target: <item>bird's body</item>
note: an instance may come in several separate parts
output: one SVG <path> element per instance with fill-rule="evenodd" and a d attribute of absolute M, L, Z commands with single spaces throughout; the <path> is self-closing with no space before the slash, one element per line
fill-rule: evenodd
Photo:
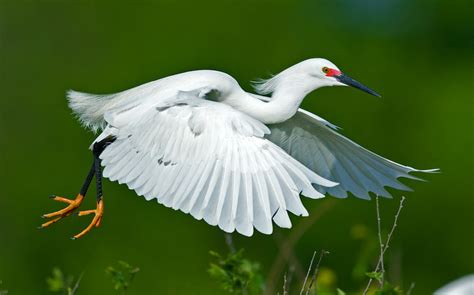
<path fill-rule="evenodd" d="M 106 124 L 104 117 L 106 113 L 111 116 L 128 108 L 139 105 L 143 108 L 159 105 L 173 105 L 177 100 L 177 92 L 195 92 L 192 94 L 202 98 L 209 92 L 216 98 L 206 98 L 207 100 L 214 100 L 227 105 L 256 119 L 265 124 L 280 123 L 292 117 L 298 109 L 304 97 L 309 91 L 301 91 L 301 93 L 291 93 L 292 89 L 285 89 L 274 95 L 272 100 L 268 101 L 268 97 L 245 92 L 233 77 L 223 72 L 211 70 L 197 70 L 178 74 L 159 79 L 122 92 L 110 95 L 92 95 L 73 91 L 69 91 L 70 106 L 86 125 L 95 129 L 102 127 Z"/>
<path fill-rule="evenodd" d="M 303 99 L 309 92 L 324 86 L 350 85 L 376 95 L 373 91 L 342 74 L 335 65 L 324 59 L 311 59 L 300 63 L 257 85 L 258 94 L 246 93 L 234 78 L 222 72 L 208 70 L 192 71 L 163 78 L 116 94 L 106 95 L 92 95 L 72 91 L 68 93 L 69 105 L 85 126 L 102 132 L 92 145 L 97 152 L 97 160 L 104 168 L 104 176 L 124 184 L 149 200 L 154 199 L 166 206 L 181 210 L 220 228 L 227 232 L 237 231 L 248 236 L 253 235 L 253 228 L 268 234 L 272 232 L 272 221 L 282 227 L 292 227 L 287 211 L 303 216 L 308 214 L 300 201 L 300 194 L 313 198 L 322 198 L 326 192 L 338 197 L 346 197 L 348 191 L 358 197 L 369 199 L 369 191 L 384 196 L 391 196 L 383 187 L 388 186 L 400 189 L 408 188 L 397 181 L 398 177 L 413 177 L 408 173 L 419 170 L 392 162 L 374 154 L 337 133 L 333 125 L 313 114 L 298 108 Z M 271 97 L 260 95 L 272 93 Z"/>

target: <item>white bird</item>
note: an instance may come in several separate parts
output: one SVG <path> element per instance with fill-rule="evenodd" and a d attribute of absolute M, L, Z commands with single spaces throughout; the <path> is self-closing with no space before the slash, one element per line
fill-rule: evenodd
<path fill-rule="evenodd" d="M 435 295 L 470 295 L 474 294 L 474 274 L 469 274 L 453 281 L 444 286 L 433 293 Z"/>
<path fill-rule="evenodd" d="M 46 227 L 66 216 L 79 207 L 95 174 L 97 181 L 97 206 L 95 210 L 80 211 L 78 215 L 95 214 L 94 219 L 88 227 L 74 238 L 80 238 L 94 226 L 99 226 L 103 215 L 102 181 L 101 166 L 105 177 L 126 185 L 147 200 L 155 199 L 161 204 L 190 214 L 198 220 L 203 219 L 211 225 L 216 225 L 227 233 L 235 231 L 250 237 L 255 229 L 266 234 L 272 234 L 272 221 L 282 228 L 292 228 L 288 212 L 301 216 L 309 215 L 300 199 L 300 194 L 313 199 L 323 198 L 327 194 L 344 199 L 350 193 L 359 198 L 370 199 L 369 192 L 386 197 L 391 197 L 384 187 L 410 190 L 396 179 L 402 177 L 417 179 L 409 172 L 432 172 L 436 170 L 420 170 L 399 164 L 372 153 L 336 132 L 337 128 L 325 120 L 298 107 L 307 94 L 323 86 L 353 86 L 373 95 L 380 95 L 345 75 L 330 61 L 320 58 L 312 58 L 296 64 L 267 80 L 262 80 L 255 85 L 257 95 L 244 91 L 235 79 L 223 72 L 208 70 L 191 71 L 163 78 L 116 94 L 98 95 L 68 91 L 69 106 L 85 126 L 95 131 L 102 130 L 91 146 L 95 160 L 82 189 L 74 200 L 54 196 L 55 200 L 70 204 L 64 209 L 43 216 L 52 219 L 40 227 Z"/>

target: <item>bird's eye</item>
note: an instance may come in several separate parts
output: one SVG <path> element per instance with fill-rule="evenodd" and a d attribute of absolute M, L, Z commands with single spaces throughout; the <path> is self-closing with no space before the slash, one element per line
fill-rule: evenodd
<path fill-rule="evenodd" d="M 327 67 L 323 67 L 322 69 L 323 73 L 327 74 L 329 72 L 329 68 Z"/>

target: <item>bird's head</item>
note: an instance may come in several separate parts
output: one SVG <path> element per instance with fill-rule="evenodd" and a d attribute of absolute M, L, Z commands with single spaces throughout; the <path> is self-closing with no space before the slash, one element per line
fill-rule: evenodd
<path fill-rule="evenodd" d="M 304 96 L 310 92 L 319 88 L 329 86 L 350 86 L 361 90 L 375 96 L 380 97 L 380 95 L 366 86 L 344 74 L 338 67 L 328 60 L 321 58 L 312 58 L 301 62 L 290 67 L 269 79 L 256 81 L 254 85 L 255 90 L 260 94 L 268 94 L 280 91 L 286 91 L 292 93 L 300 93 Z"/>
<path fill-rule="evenodd" d="M 334 64 L 328 60 L 321 58 L 312 58 L 304 61 L 294 66 L 296 71 L 301 74 L 305 74 L 307 78 L 305 79 L 311 79 L 315 86 L 315 89 L 320 87 L 329 86 L 350 86 L 361 90 L 365 92 L 375 96 L 380 97 L 380 95 L 376 92 L 345 74 Z"/>

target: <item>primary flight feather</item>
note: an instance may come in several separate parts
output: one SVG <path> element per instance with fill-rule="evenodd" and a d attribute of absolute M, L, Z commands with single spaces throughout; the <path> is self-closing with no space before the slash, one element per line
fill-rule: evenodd
<path fill-rule="evenodd" d="M 58 196 L 54 199 L 70 204 L 64 209 L 44 216 L 55 219 L 43 224 L 44 228 L 68 215 L 79 206 L 94 175 L 100 189 L 97 196 L 98 206 L 96 210 L 80 211 L 95 214 L 94 220 L 88 228 L 74 237 L 81 237 L 93 227 L 100 225 L 103 212 L 103 202 L 101 186 L 101 165 L 105 177 L 124 184 L 148 200 L 155 199 L 165 206 L 188 213 L 228 232 L 236 231 L 250 237 L 255 229 L 266 234 L 272 233 L 273 221 L 280 227 L 291 228 L 291 222 L 287 212 L 302 216 L 309 215 L 300 200 L 300 194 L 312 198 L 323 198 L 326 193 L 338 197 L 346 197 L 348 192 L 359 198 L 370 199 L 370 191 L 380 196 L 391 197 L 384 187 L 408 190 L 397 178 L 402 177 L 415 178 L 409 172 L 431 172 L 435 170 L 419 170 L 390 161 L 367 150 L 338 133 L 335 126 L 321 118 L 299 107 L 305 96 L 316 89 L 326 86 L 352 86 L 379 97 L 376 92 L 343 74 L 334 64 L 324 59 L 316 58 L 303 61 L 287 69 L 270 79 L 258 82 L 255 86 L 258 95 L 243 90 L 235 79 L 223 72 L 204 70 L 187 72 L 160 79 L 116 94 L 97 95 L 68 91 L 69 105 L 84 125 L 94 131 L 102 130 L 91 146 L 96 159 L 81 192 L 73 201 Z"/>

